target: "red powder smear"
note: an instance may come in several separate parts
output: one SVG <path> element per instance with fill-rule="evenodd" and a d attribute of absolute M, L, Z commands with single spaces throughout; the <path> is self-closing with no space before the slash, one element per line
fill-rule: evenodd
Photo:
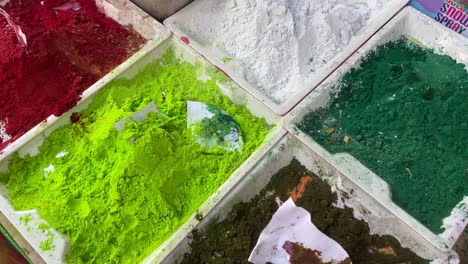
<path fill-rule="evenodd" d="M 326 262 L 322 261 L 321 252 L 317 250 L 306 248 L 300 243 L 288 241 L 285 241 L 282 247 L 290 256 L 290 264 L 302 264 L 306 263 L 311 264 L 328 264 L 332 262 Z M 336 264 L 352 264 L 351 260 L 349 257 L 344 260 Z"/>
<path fill-rule="evenodd" d="M 304 263 L 317 264 L 321 264 L 326 262 L 322 262 L 321 256 L 321 252 L 316 250 L 313 250 L 308 248 L 304 248 L 301 244 L 288 241 L 284 242 L 283 247 L 290 256 L 290 263 L 293 264 L 300 264 Z"/>
<path fill-rule="evenodd" d="M 59 116 L 74 106 L 79 100 L 82 92 L 138 50 L 146 40 L 99 12 L 93 0 L 80 0 L 81 9 L 77 11 L 72 10 L 64 11 L 53 9 L 69 2 L 69 0 L 10 0 L 3 8 L 22 29 L 26 35 L 28 44 L 27 50 L 23 50 L 16 37 L 15 33 L 8 25 L 4 18 L 0 16 L 0 126 L 3 122 L 6 126 L 6 133 L 13 138 L 4 143 L 0 137 L 0 149 L 4 148 L 8 143 L 16 139 L 52 114 Z"/>
<path fill-rule="evenodd" d="M 190 44 L 190 40 L 186 37 L 181 37 L 181 39 L 184 43 L 189 44 Z"/>

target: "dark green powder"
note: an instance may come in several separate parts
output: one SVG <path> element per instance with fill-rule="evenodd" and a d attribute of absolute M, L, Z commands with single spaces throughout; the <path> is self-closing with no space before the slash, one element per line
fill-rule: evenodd
<path fill-rule="evenodd" d="M 307 114 L 298 127 L 332 153 L 348 152 L 390 184 L 394 201 L 422 223 L 436 233 L 441 232 L 442 219 L 448 216 L 453 208 L 468 194 L 468 83 L 468 74 L 463 65 L 446 56 L 439 55 L 415 45 L 406 40 L 400 40 L 380 47 L 366 58 L 358 69 L 354 69 L 344 76 L 340 85 L 340 91 L 331 101 L 329 106 Z"/>
<path fill-rule="evenodd" d="M 223 221 L 214 221 L 203 231 L 193 231 L 193 239 L 190 244 L 191 252 L 185 255 L 181 263 L 185 264 L 198 263 L 248 263 L 247 259 L 255 245 L 261 232 L 266 226 L 278 208 L 274 196 L 279 196 L 282 201 L 288 200 L 288 192 L 292 191 L 299 183 L 302 176 L 310 176 L 314 179 L 306 186 L 303 196 L 296 201 L 297 205 L 303 207 L 311 213 L 312 221 L 318 229 L 339 243 L 348 253 L 353 263 L 374 263 L 378 264 L 393 263 L 420 263 L 424 261 L 409 250 L 401 247 L 396 239 L 390 236 L 369 235 L 369 225 L 362 220 L 358 220 L 353 217 L 353 210 L 349 208 L 342 209 L 332 206 L 337 198 L 328 185 L 294 159 L 291 163 L 275 174 L 267 186 L 255 197 L 250 201 L 236 204 L 231 211 Z"/>

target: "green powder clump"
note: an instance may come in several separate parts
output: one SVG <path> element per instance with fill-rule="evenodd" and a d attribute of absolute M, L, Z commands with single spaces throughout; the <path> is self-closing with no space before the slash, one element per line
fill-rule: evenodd
<path fill-rule="evenodd" d="M 12 204 L 16 210 L 38 209 L 41 217 L 54 228 L 68 237 L 71 247 L 66 257 L 68 263 L 136 263 L 144 259 L 184 223 L 198 208 L 262 143 L 271 127 L 263 119 L 253 116 L 246 107 L 233 104 L 228 97 L 222 95 L 214 79 L 203 81 L 197 79 L 202 69 L 178 60 L 171 49 L 160 59 L 144 68 L 132 80 L 120 79 L 112 82 L 99 92 L 86 110 L 71 116 L 72 123 L 55 131 L 43 143 L 38 156 L 13 157 L 9 165 L 10 172 L 1 177 L 6 184 Z M 193 141 L 195 137 L 187 127 L 187 100 L 205 102 L 224 110 L 233 117 L 240 127 L 244 143 L 242 152 L 203 147 Z M 152 102 L 157 104 L 160 113 L 151 113 L 141 122 L 128 122 L 122 131 L 118 132 L 113 125 L 120 120 L 128 117 Z M 40 245 L 44 249 L 50 248 L 52 242 L 47 241 Z M 43 171 L 51 165 L 55 168 L 49 174 Z"/>
<path fill-rule="evenodd" d="M 436 233 L 441 231 L 442 221 L 468 192 L 468 100 L 468 74 L 463 65 L 446 56 L 438 55 L 405 40 L 399 40 L 380 47 L 369 55 L 359 68 L 353 69 L 343 77 L 340 86 L 340 92 L 333 97 L 329 106 L 307 114 L 298 127 L 332 153 L 348 152 L 390 184 L 394 202 Z"/>
<path fill-rule="evenodd" d="M 55 247 L 54 241 L 54 237 L 48 237 L 48 238 L 40 243 L 39 248 L 44 251 L 48 251 L 54 249 Z"/>
<path fill-rule="evenodd" d="M 18 219 L 26 225 L 28 225 L 28 223 L 32 221 L 32 217 L 31 214 L 27 214 L 27 215 L 21 217 Z"/>
<path fill-rule="evenodd" d="M 45 223 L 41 223 L 40 225 L 39 223 L 38 229 L 44 233 L 46 233 L 47 239 L 41 242 L 39 246 L 43 251 L 47 251 L 51 250 L 55 248 L 54 239 L 55 237 L 51 230 L 51 226 Z"/>
<path fill-rule="evenodd" d="M 221 57 L 221 61 L 225 63 L 229 62 L 233 60 L 234 59 L 230 57 L 226 57 L 226 56 L 222 58 Z"/>

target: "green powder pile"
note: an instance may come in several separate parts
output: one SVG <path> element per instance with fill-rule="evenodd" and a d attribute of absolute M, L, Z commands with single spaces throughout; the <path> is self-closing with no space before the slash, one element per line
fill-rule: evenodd
<path fill-rule="evenodd" d="M 55 248 L 54 239 L 55 237 L 51 230 L 51 228 L 48 224 L 42 223 L 38 226 L 38 228 L 41 232 L 46 234 L 47 239 L 46 239 L 40 243 L 39 248 L 44 251 L 48 251 L 53 249 Z"/>
<path fill-rule="evenodd" d="M 448 216 L 453 208 L 468 194 L 468 83 L 468 74 L 463 65 L 446 56 L 438 55 L 405 40 L 399 40 L 380 47 L 369 55 L 359 68 L 352 70 L 344 76 L 340 85 L 340 92 L 333 97 L 329 106 L 307 114 L 298 127 L 331 152 L 348 152 L 390 184 L 394 202 L 436 233 L 441 231 L 442 219 Z"/>
<path fill-rule="evenodd" d="M 234 105 L 229 98 L 221 94 L 215 80 L 202 81 L 196 80 L 203 69 L 178 60 L 172 51 L 168 51 L 162 58 L 143 69 L 131 80 L 122 79 L 114 81 L 100 91 L 86 110 L 71 116 L 72 123 L 57 130 L 48 137 L 40 148 L 41 155 L 21 158 L 17 155 L 11 160 L 8 174 L 2 175 L 2 181 L 6 183 L 11 202 L 16 210 L 37 209 L 42 217 L 54 228 L 68 237 L 71 245 L 66 257 L 67 263 L 138 263 L 152 252 L 187 220 L 210 195 L 214 193 L 217 189 L 246 158 L 261 145 L 271 127 L 262 119 L 254 116 L 243 106 Z M 244 141 L 242 152 L 224 150 L 220 148 L 205 148 L 194 142 L 194 136 L 187 127 L 187 100 L 206 102 L 226 111 L 239 123 Z M 141 122 L 128 122 L 120 133 L 112 126 L 118 121 L 128 117 L 152 102 L 156 103 L 160 113 L 151 113 Z M 217 80 L 224 79 L 220 73 L 214 73 Z M 51 165 L 55 168 L 51 172 L 43 171 Z M 43 247 L 47 248 L 54 243 L 46 243 Z"/>

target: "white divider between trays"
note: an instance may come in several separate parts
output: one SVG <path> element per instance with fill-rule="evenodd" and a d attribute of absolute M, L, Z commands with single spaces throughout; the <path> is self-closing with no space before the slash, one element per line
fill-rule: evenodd
<path fill-rule="evenodd" d="M 131 78 L 148 64 L 159 58 L 169 49 L 173 49 L 177 57 L 194 65 L 201 65 L 207 73 L 214 67 L 201 57 L 189 47 L 174 37 L 170 37 L 157 42 L 153 42 L 146 53 L 140 54 L 137 58 L 110 77 L 99 81 L 102 86 L 94 86 L 87 90 L 79 104 L 60 117 L 53 117 L 46 123 L 39 125 L 41 127 L 29 132 L 26 137 L 22 137 L 22 142 L 15 149 L 3 154 L 0 159 L 0 171 L 7 171 L 9 159 L 13 153 L 18 152 L 20 156 L 27 154 L 35 155 L 39 153 L 38 148 L 49 135 L 57 129 L 70 123 L 70 117 L 72 113 L 82 111 L 88 107 L 97 91 L 112 80 L 120 78 Z M 244 104 L 254 115 L 265 118 L 268 123 L 276 126 L 272 128 L 265 141 L 231 176 L 216 193 L 211 196 L 199 209 L 199 213 L 206 214 L 217 203 L 219 199 L 241 179 L 274 145 L 287 132 L 279 124 L 280 117 L 273 113 L 263 104 L 232 82 L 219 85 L 222 92 L 236 104 Z M 68 243 L 65 236 L 53 231 L 57 240 L 54 239 L 55 249 L 51 251 L 43 251 L 39 249 L 40 242 L 45 240 L 45 234 L 41 234 L 37 229 L 29 228 L 23 224 L 19 218 L 30 213 L 33 219 L 32 224 L 43 222 L 34 210 L 23 212 L 14 211 L 9 202 L 5 185 L 0 185 L 0 213 L 4 214 L 13 225 L 40 256 L 48 263 L 64 263 Z M 147 263 L 157 263 L 166 255 L 181 241 L 196 223 L 194 215 L 162 245 L 142 262 Z"/>
<path fill-rule="evenodd" d="M 390 4 L 366 26 L 354 37 L 346 47 L 324 66 L 311 75 L 306 82 L 303 90 L 291 96 L 285 101 L 279 104 L 262 93 L 245 79 L 238 69 L 223 61 L 223 58 L 228 56 L 218 49 L 209 45 L 198 41 L 187 33 L 182 25 L 184 21 L 189 21 L 197 16 L 204 16 L 204 14 L 194 14 L 193 10 L 199 6 L 210 0 L 199 0 L 191 3 L 181 10 L 164 21 L 164 23 L 174 34 L 180 38 L 186 38 L 188 44 L 192 47 L 208 60 L 223 71 L 234 81 L 256 98 L 265 104 L 275 113 L 282 116 L 286 114 L 315 88 L 342 63 L 350 56 L 376 32 L 408 3 L 408 0 L 397 0 Z"/>
<path fill-rule="evenodd" d="M 218 203 L 194 228 L 202 231 L 213 221 L 220 221 L 225 218 L 235 204 L 248 201 L 257 195 L 268 183 L 273 175 L 281 169 L 289 164 L 294 157 L 304 166 L 329 184 L 333 192 L 337 194 L 338 200 L 336 206 L 341 207 L 346 206 L 354 209 L 354 217 L 365 220 L 369 225 L 372 234 L 376 233 L 381 235 L 386 234 L 399 222 L 387 209 L 352 181 L 338 171 L 334 166 L 330 164 L 320 155 L 290 134 L 283 137 L 262 160 L 229 191 Z M 449 263 L 449 259 L 458 260 L 456 253 L 451 251 L 446 254 L 435 254 L 431 252 L 430 245 L 419 237 L 412 229 L 403 225 L 400 229 L 400 243 L 422 257 L 434 260 L 434 263 Z M 189 244 L 191 236 L 187 236 L 165 258 L 162 264 L 171 264 L 179 262 L 184 254 L 190 252 Z"/>
<path fill-rule="evenodd" d="M 349 179 L 376 200 L 398 220 L 391 224 L 387 230 L 374 229 L 379 233 L 383 231 L 398 238 L 402 244 L 406 244 L 403 230 L 409 229 L 419 237 L 422 251 L 424 244 L 425 249 L 422 256 L 427 256 L 431 258 L 447 256 L 467 224 L 468 219 L 456 219 L 456 223 L 442 234 L 435 234 L 390 200 L 391 196 L 388 184 L 348 154 L 343 153 L 334 155 L 328 152 L 311 138 L 297 128 L 296 124 L 300 122 L 306 113 L 327 105 L 330 100 L 330 93 L 337 91 L 339 82 L 342 76 L 352 69 L 358 67 L 363 58 L 378 46 L 387 42 L 396 40 L 402 37 L 409 38 L 421 45 L 432 49 L 437 53 L 451 56 L 458 62 L 466 65 L 468 70 L 468 40 L 446 28 L 411 7 L 406 7 L 331 75 L 316 89 L 310 94 L 281 121 L 286 129 L 314 151 L 324 158 L 326 162 L 337 168 L 344 177 Z"/>

